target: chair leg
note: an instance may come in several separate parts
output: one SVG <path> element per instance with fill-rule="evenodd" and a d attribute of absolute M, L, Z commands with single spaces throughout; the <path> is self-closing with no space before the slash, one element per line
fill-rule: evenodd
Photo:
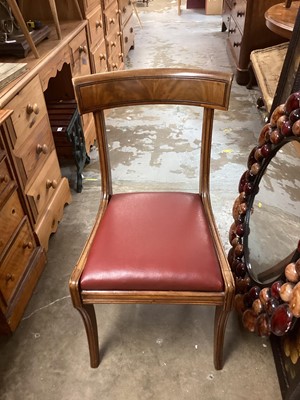
<path fill-rule="evenodd" d="M 222 306 L 216 306 L 215 312 L 214 333 L 214 365 L 216 370 L 221 370 L 223 367 L 223 346 L 224 342 L 225 330 L 227 322 L 229 315 L 229 311 L 225 310 L 224 310 Z"/>
<path fill-rule="evenodd" d="M 76 309 L 80 312 L 80 313 L 83 320 L 86 332 L 88 342 L 90 357 L 90 365 L 92 368 L 96 368 L 99 366 L 100 362 L 99 350 L 98 333 L 96 317 L 94 307 L 92 304 L 88 304 Z"/>

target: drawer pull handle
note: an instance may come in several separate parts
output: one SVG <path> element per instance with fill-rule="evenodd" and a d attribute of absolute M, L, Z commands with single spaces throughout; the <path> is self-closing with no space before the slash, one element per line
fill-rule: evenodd
<path fill-rule="evenodd" d="M 32 249 L 33 247 L 33 243 L 30 241 L 26 242 L 24 242 L 23 247 L 24 249 L 29 248 L 27 249 Z"/>
<path fill-rule="evenodd" d="M 120 9 L 116 9 L 115 11 L 116 15 L 121 14 L 121 10 Z"/>
<path fill-rule="evenodd" d="M 97 20 L 95 24 L 97 29 L 98 28 L 100 27 L 101 29 L 102 25 L 102 22 Z"/>
<path fill-rule="evenodd" d="M 118 55 L 120 59 L 120 60 L 124 60 L 123 59 L 124 54 L 123 53 L 119 53 L 119 55 Z"/>
<path fill-rule="evenodd" d="M 114 24 L 115 23 L 115 19 L 114 18 L 110 18 L 109 21 L 110 24 Z"/>
<path fill-rule="evenodd" d="M 237 17 L 242 17 L 246 14 L 244 12 L 237 12 Z"/>
<path fill-rule="evenodd" d="M 133 33 L 133 28 L 131 26 L 130 30 L 130 33 Z"/>
<path fill-rule="evenodd" d="M 116 47 L 116 42 L 111 42 L 111 47 Z"/>
<path fill-rule="evenodd" d="M 233 47 L 238 47 L 242 44 L 239 42 L 234 42 L 233 45 Z"/>
<path fill-rule="evenodd" d="M 6 282 L 8 283 L 10 281 L 14 281 L 15 279 L 14 275 L 13 275 L 10 273 L 8 273 L 5 278 Z"/>
<path fill-rule="evenodd" d="M 29 103 L 26 108 L 27 114 L 29 114 L 29 115 L 33 113 L 37 115 L 38 113 L 39 115 L 39 108 L 37 104 L 35 102 L 33 105 Z"/>
<path fill-rule="evenodd" d="M 118 65 L 115 63 L 113 63 L 112 66 L 113 69 L 118 69 Z"/>
<path fill-rule="evenodd" d="M 126 13 L 127 9 L 125 5 L 122 10 L 123 13 Z"/>
<path fill-rule="evenodd" d="M 9 181 L 9 177 L 6 173 L 5 175 L 0 175 L 0 183 L 4 183 L 2 182 L 8 183 Z"/>
<path fill-rule="evenodd" d="M 120 31 L 118 31 L 117 34 L 118 37 L 121 37 L 122 36 L 122 32 Z"/>
<path fill-rule="evenodd" d="M 46 188 L 49 189 L 52 187 L 54 190 L 58 185 L 58 184 L 56 180 L 54 179 L 55 180 L 51 180 L 47 179 L 46 184 Z"/>
<path fill-rule="evenodd" d="M 102 53 L 100 53 L 100 60 L 106 60 L 106 55 Z"/>
<path fill-rule="evenodd" d="M 234 29 L 229 29 L 229 33 L 231 33 L 231 34 L 236 32 L 236 31 L 235 27 Z"/>
<path fill-rule="evenodd" d="M 87 52 L 87 46 L 83 45 L 85 46 L 79 46 L 79 52 L 81 55 L 82 52 L 86 54 Z"/>
<path fill-rule="evenodd" d="M 39 156 L 40 153 L 47 154 L 48 154 L 49 150 L 48 151 L 48 146 L 46 144 L 40 145 L 42 144 L 37 144 L 36 148 L 36 152 Z"/>

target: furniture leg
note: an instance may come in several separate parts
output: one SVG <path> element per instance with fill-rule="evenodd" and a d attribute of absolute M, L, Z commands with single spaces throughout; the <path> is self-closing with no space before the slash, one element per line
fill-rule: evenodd
<path fill-rule="evenodd" d="M 50 4 L 51 11 L 54 21 L 58 38 L 60 41 L 62 37 L 61 35 L 61 31 L 59 22 L 58 17 L 55 1 L 56 0 L 49 0 L 49 6 Z"/>
<path fill-rule="evenodd" d="M 83 320 L 85 328 L 88 341 L 91 368 L 97 368 L 100 363 L 99 346 L 98 337 L 98 333 L 96 317 L 94 307 L 91 303 L 83 306 L 81 308 L 77 308 Z"/>
<path fill-rule="evenodd" d="M 225 330 L 227 322 L 229 315 L 229 311 L 223 309 L 223 306 L 216 306 L 215 312 L 214 333 L 214 361 L 215 369 L 217 370 L 221 370 L 223 366 L 223 346 L 224 342 Z"/>

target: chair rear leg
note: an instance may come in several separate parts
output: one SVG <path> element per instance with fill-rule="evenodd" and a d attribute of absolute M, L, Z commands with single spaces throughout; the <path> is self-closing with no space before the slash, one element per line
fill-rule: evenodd
<path fill-rule="evenodd" d="M 90 365 L 92 368 L 96 368 L 99 366 L 100 362 L 99 348 L 98 333 L 96 317 L 94 307 L 91 303 L 86 305 L 82 305 L 82 307 L 77 307 L 77 309 L 80 313 L 83 320 L 86 332 L 88 342 L 90 358 Z"/>
<path fill-rule="evenodd" d="M 223 348 L 225 332 L 226 326 L 230 311 L 224 310 L 222 306 L 216 306 L 215 312 L 214 333 L 214 365 L 216 370 L 221 370 L 223 367 Z"/>

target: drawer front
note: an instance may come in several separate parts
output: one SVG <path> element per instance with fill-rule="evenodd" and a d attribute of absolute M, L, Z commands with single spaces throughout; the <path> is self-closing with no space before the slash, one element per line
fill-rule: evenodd
<path fill-rule="evenodd" d="M 91 65 L 93 73 L 103 72 L 107 71 L 107 65 L 106 50 L 106 46 L 105 41 L 102 41 L 100 45 L 91 53 L 91 61 L 92 65 Z"/>
<path fill-rule="evenodd" d="M 240 56 L 240 52 L 242 39 L 242 35 L 236 23 L 231 18 L 229 29 L 229 38 L 228 36 L 231 46 L 232 52 L 234 56 L 236 64 L 238 65 L 238 61 Z"/>
<path fill-rule="evenodd" d="M 119 15 L 120 13 L 118 7 L 116 3 L 112 3 L 108 9 L 104 10 L 105 25 L 106 35 L 107 36 L 111 35 L 112 32 L 117 30 L 118 31 L 120 26 L 119 23 Z"/>
<path fill-rule="evenodd" d="M 35 241 L 27 218 L 25 216 L 24 221 L 14 241 L 12 246 L 4 258 L 0 271 L 0 289 L 2 296 L 7 306 L 17 289 L 19 284 L 28 265 L 31 257 L 36 248 Z"/>
<path fill-rule="evenodd" d="M 95 10 L 88 18 L 88 29 L 89 35 L 90 47 L 93 48 L 104 39 L 102 15 L 100 6 L 95 9 Z"/>
<path fill-rule="evenodd" d="M 232 4 L 233 6 L 232 11 L 231 13 L 233 18 L 241 31 L 242 33 L 244 30 L 245 21 L 246 13 L 246 1 L 244 0 L 237 0 Z"/>
<path fill-rule="evenodd" d="M 10 169 L 8 161 L 6 157 L 5 157 L 1 160 L 0 165 L 0 204 L 2 203 L 2 199 L 5 194 L 9 189 L 11 187 L 14 180 Z"/>
<path fill-rule="evenodd" d="M 13 193 L 5 204 L 0 211 L 0 257 L 1 259 L 1 254 L 8 242 L 19 225 L 21 221 L 24 216 L 24 212 L 19 199 L 17 191 Z"/>
<path fill-rule="evenodd" d="M 7 108 L 14 110 L 13 114 L 11 116 L 17 138 L 17 142 L 15 143 L 15 147 L 21 146 L 28 137 L 32 135 L 35 128 L 38 124 L 45 116 L 47 114 L 47 110 L 43 93 L 38 75 L 28 84 L 7 104 Z"/>
<path fill-rule="evenodd" d="M 29 181 L 35 173 L 41 169 L 47 158 L 54 148 L 54 143 L 50 125 L 46 115 L 41 122 L 36 127 L 35 133 L 32 137 L 28 138 L 28 140 L 23 146 L 18 148 L 14 151 L 14 155 L 16 160 L 24 188 Z"/>
<path fill-rule="evenodd" d="M 116 30 L 116 31 L 106 38 L 107 50 L 108 59 L 110 59 L 114 53 L 122 53 L 121 40 L 122 36 L 121 32 L 120 32 Z"/>
<path fill-rule="evenodd" d="M 90 73 L 89 57 L 88 52 L 87 41 L 85 33 L 85 30 L 82 30 L 69 44 L 71 55 L 72 62 L 71 64 L 72 72 L 72 76 L 78 76 L 88 74 Z"/>
<path fill-rule="evenodd" d="M 47 113 L 46 104 L 38 75 L 30 81 L 7 105 L 7 109 L 15 110 L 11 116 L 17 138 L 17 142 L 14 147 L 21 146 L 28 137 L 31 136 L 37 124 L 44 118 Z"/>
<path fill-rule="evenodd" d="M 124 26 L 131 16 L 133 12 L 132 1 L 130 0 L 119 0 L 119 4 L 121 21 L 121 25 Z"/>
<path fill-rule="evenodd" d="M 98 5 L 100 0 L 82 0 L 84 1 L 84 5 L 85 15 L 86 15 L 90 12 Z"/>
<path fill-rule="evenodd" d="M 134 33 L 133 22 L 131 18 L 125 26 L 123 30 L 123 41 L 124 57 L 126 57 L 130 49 L 134 47 Z"/>
<path fill-rule="evenodd" d="M 43 211 L 46 206 L 49 202 L 60 182 L 61 178 L 61 173 L 58 162 L 56 152 L 54 149 L 47 159 L 45 164 L 37 177 L 34 182 L 29 188 L 26 193 L 32 212 L 34 218 L 34 222 L 36 222 L 39 216 Z"/>

